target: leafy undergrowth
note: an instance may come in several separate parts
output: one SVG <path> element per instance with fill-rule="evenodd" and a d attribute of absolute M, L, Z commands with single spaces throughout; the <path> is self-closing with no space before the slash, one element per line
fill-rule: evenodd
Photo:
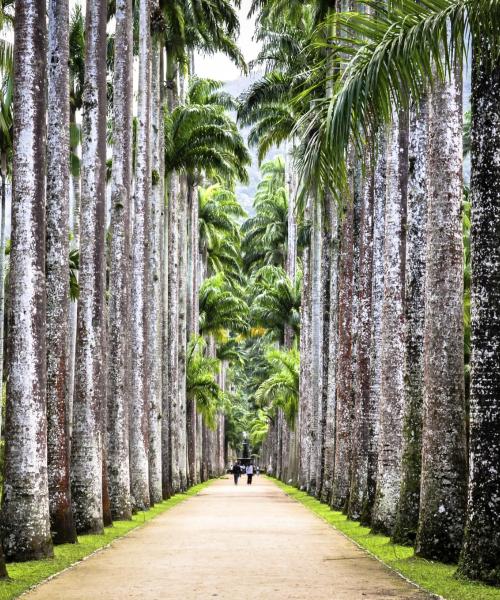
<path fill-rule="evenodd" d="M 500 589 L 493 587 L 455 578 L 456 566 L 434 562 L 415 557 L 413 548 L 392 544 L 387 536 L 371 534 L 370 529 L 348 519 L 343 513 L 331 510 L 329 506 L 320 502 L 306 493 L 275 479 L 272 480 L 289 496 L 302 504 L 321 518 L 367 550 L 387 565 L 423 588 L 448 600 L 500 600 Z"/>
<path fill-rule="evenodd" d="M 140 526 L 199 492 L 211 482 L 206 482 L 190 488 L 186 493 L 178 494 L 167 500 L 157 504 L 147 512 L 140 512 L 134 515 L 131 521 L 115 521 L 112 526 L 106 527 L 103 535 L 80 535 L 78 543 L 61 545 L 54 548 L 54 558 L 20 563 L 11 563 L 7 565 L 9 580 L 0 582 L 0 600 L 9 600 L 17 597 L 23 592 L 46 579 L 80 561 L 94 552 L 106 546 L 118 538 L 122 537 L 132 530 Z"/>

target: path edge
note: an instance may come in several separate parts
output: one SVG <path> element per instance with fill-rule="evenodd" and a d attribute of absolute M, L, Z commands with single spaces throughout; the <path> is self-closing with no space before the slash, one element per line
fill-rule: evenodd
<path fill-rule="evenodd" d="M 133 532 L 144 527 L 153 522 L 159 517 L 189 500 L 197 496 L 219 478 L 213 478 L 192 487 L 197 488 L 196 493 L 189 494 L 190 490 L 174 495 L 170 499 L 180 496 L 185 496 L 176 503 L 171 506 L 167 506 L 164 510 L 147 521 L 140 522 L 134 527 L 123 534 L 115 538 L 108 543 L 94 550 L 90 553 L 59 571 L 32 585 L 23 591 L 18 595 L 13 597 L 12 600 L 16 600 L 25 596 L 39 587 L 62 575 L 62 574 L 73 569 L 80 564 L 94 556 L 108 549 L 117 541 L 122 540 L 128 536 Z"/>
<path fill-rule="evenodd" d="M 387 570 L 398 576 L 405 581 L 420 590 L 431 596 L 435 600 L 447 600 L 442 596 L 435 593 L 412 580 L 407 577 L 395 568 L 389 565 L 379 557 L 331 523 L 317 513 L 308 506 L 296 498 L 287 493 L 286 487 L 293 487 L 294 490 L 301 491 L 299 489 L 282 482 L 275 478 L 268 475 L 264 476 L 273 483 L 291 500 L 301 505 L 318 519 L 333 529 L 361 550 L 381 564 Z M 321 504 L 325 505 L 311 495 L 307 497 L 317 500 Z"/>

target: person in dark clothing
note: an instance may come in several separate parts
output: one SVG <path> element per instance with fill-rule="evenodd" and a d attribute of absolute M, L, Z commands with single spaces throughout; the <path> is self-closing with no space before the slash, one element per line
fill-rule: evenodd
<path fill-rule="evenodd" d="M 237 485 L 241 472 L 241 468 L 237 461 L 233 466 L 232 471 L 234 479 L 234 484 Z"/>

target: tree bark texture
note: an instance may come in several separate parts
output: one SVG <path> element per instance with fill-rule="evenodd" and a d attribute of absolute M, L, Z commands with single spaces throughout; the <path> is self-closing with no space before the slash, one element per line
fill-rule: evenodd
<path fill-rule="evenodd" d="M 479 579 L 494 585 L 500 584 L 500 537 L 497 532 L 500 519 L 500 413 L 498 403 L 500 396 L 500 315 L 498 311 L 500 300 L 500 172 L 498 159 L 500 127 L 500 66 L 488 57 L 489 48 L 485 44 L 474 49 L 472 95 L 472 227 L 471 231 L 472 257 L 472 362 L 470 408 L 470 445 L 469 490 L 466 531 L 460 562 L 460 574 L 473 579 Z"/>
<path fill-rule="evenodd" d="M 404 328 L 405 237 L 406 219 L 408 148 L 408 119 L 406 113 L 395 111 L 387 145 L 387 165 L 386 188 L 384 257 L 384 293 L 381 320 L 381 381 L 379 411 L 378 459 L 376 493 L 372 516 L 372 527 L 376 532 L 391 533 L 394 526 L 401 481 L 402 428 L 404 387 L 403 378 Z"/>
<path fill-rule="evenodd" d="M 16 4 L 16 16 L 14 28 L 14 101 L 16 108 L 14 114 L 12 235 L 10 283 L 9 342 L 7 361 L 7 394 L 5 440 L 5 463 L 1 525 L 4 550 L 8 559 L 19 561 L 45 558 L 53 554 L 50 532 L 47 462 L 46 388 L 45 301 L 45 206 L 46 126 L 45 122 L 46 94 L 45 76 L 47 63 L 45 2 L 41 0 L 19 0 Z"/>
<path fill-rule="evenodd" d="M 360 219 L 358 283 L 356 292 L 358 297 L 358 317 L 357 322 L 358 334 L 356 366 L 354 386 L 354 417 L 352 434 L 351 475 L 348 510 L 349 518 L 357 519 L 361 517 L 364 499 L 367 492 L 368 470 L 368 458 L 370 438 L 369 424 L 370 392 L 370 347 L 372 320 L 373 227 L 374 193 L 374 162 L 370 151 L 367 158 L 362 191 L 362 202 Z"/>
<path fill-rule="evenodd" d="M 394 541 L 404 544 L 413 544 L 415 540 L 419 514 L 420 496 L 423 384 L 423 345 L 425 306 L 425 269 L 427 202 L 428 197 L 427 182 L 428 110 L 428 103 L 426 97 L 410 113 L 407 229 L 405 283 L 405 343 L 404 366 L 404 410 L 403 433 L 402 474 L 400 495 L 393 537 Z"/>
<path fill-rule="evenodd" d="M 101 428 L 103 404 L 105 392 L 103 360 L 105 268 L 105 194 L 106 146 L 106 4 L 93 0 L 88 0 L 86 8 L 86 37 L 85 82 L 83 94 L 82 135 L 82 170 L 80 278 L 80 294 L 77 319 L 77 340 L 71 457 L 71 480 L 75 522 L 78 533 L 100 533 L 103 529 L 102 485 L 102 441 Z"/>
<path fill-rule="evenodd" d="M 445 83 L 436 84 L 430 94 L 429 149 L 429 194 L 428 207 L 425 296 L 423 428 L 420 515 L 417 536 L 416 551 L 420 556 L 445 562 L 455 562 L 458 558 L 462 542 L 466 508 L 467 474 L 464 385 L 463 267 L 462 198 L 462 102 L 461 67 L 457 66 Z"/>
<path fill-rule="evenodd" d="M 47 423 L 49 499 L 53 543 L 76 542 L 76 533 L 72 514 L 69 467 L 69 426 L 67 410 L 69 327 L 69 117 L 69 71 L 68 67 L 69 51 L 69 6 L 67 1 L 49 1 L 48 118 L 47 145 L 46 264 L 47 328 L 46 334 L 47 352 Z"/>
<path fill-rule="evenodd" d="M 149 444 L 148 430 L 149 420 L 149 402 L 147 381 L 150 375 L 147 371 L 146 354 L 150 341 L 147 336 L 147 317 L 149 303 L 146 297 L 149 274 L 148 262 L 149 244 L 148 236 L 150 223 L 151 191 L 151 46 L 150 19 L 150 0 L 141 0 L 139 4 L 139 75 L 137 144 L 132 251 L 131 324 L 131 372 L 130 441 L 130 472 L 132 503 L 137 510 L 147 510 L 150 506 L 149 483 L 149 462 L 148 458 Z"/>
<path fill-rule="evenodd" d="M 336 394 L 335 456 L 331 500 L 331 506 L 337 509 L 344 509 L 348 500 L 350 469 L 351 439 L 351 432 L 354 396 L 353 391 L 353 358 L 352 354 L 353 334 L 354 243 L 354 198 L 347 198 L 341 228 L 339 265 L 338 300 L 338 357 L 337 361 Z"/>
<path fill-rule="evenodd" d="M 149 484 L 151 503 L 157 503 L 162 500 L 161 429 L 161 390 L 162 386 L 161 375 L 161 328 L 162 324 L 161 301 L 161 249 L 163 186 L 162 165 L 161 154 L 163 150 L 163 114 L 161 109 L 160 92 L 161 73 L 160 68 L 160 45 L 158 39 L 153 39 L 152 54 L 151 130 L 151 162 L 152 182 L 149 231 L 145 232 L 149 239 L 148 248 L 147 297 L 146 301 L 147 315 L 146 323 L 148 344 L 146 350 L 147 396 L 149 403 Z"/>
<path fill-rule="evenodd" d="M 130 339 L 129 335 L 130 313 L 130 239 L 132 156 L 132 72 L 133 66 L 132 47 L 132 0 L 118 0 L 116 4 L 115 56 L 113 100 L 114 129 L 113 134 L 113 155 L 111 193 L 111 235 L 109 289 L 109 352 L 108 443 L 110 502 L 112 516 L 118 520 L 131 519 L 129 446 L 130 362 Z"/>

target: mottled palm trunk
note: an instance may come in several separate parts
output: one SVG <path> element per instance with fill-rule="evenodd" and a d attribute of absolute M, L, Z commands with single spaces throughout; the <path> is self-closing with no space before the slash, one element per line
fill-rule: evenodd
<path fill-rule="evenodd" d="M 178 375 L 178 440 L 179 444 L 178 449 L 180 491 L 185 491 L 187 484 L 187 440 L 186 409 L 187 405 L 186 396 L 186 357 L 187 335 L 187 276 L 186 272 L 187 266 L 187 183 L 186 176 L 182 175 L 181 180 L 178 216 L 179 227 L 178 232 L 179 240 L 178 287 Z"/>
<path fill-rule="evenodd" d="M 370 349 L 372 318 L 373 229 L 374 189 L 374 161 L 370 151 L 367 157 L 365 174 L 362 191 L 360 223 L 359 256 L 359 279 L 357 288 L 358 302 L 358 340 L 356 350 L 356 368 L 354 386 L 354 417 L 352 435 L 351 470 L 351 477 L 349 495 L 348 514 L 350 518 L 359 519 L 362 513 L 364 500 L 367 492 L 367 484 L 368 458 L 370 438 L 369 424 L 370 392 Z"/>
<path fill-rule="evenodd" d="M 148 258 L 149 242 L 145 237 L 149 234 L 151 197 L 151 147 L 150 143 L 151 131 L 151 45 L 150 22 L 150 0 L 141 0 L 139 7 L 139 78 L 137 143 L 132 250 L 131 323 L 131 350 L 132 354 L 131 369 L 130 444 L 130 472 L 132 503 L 136 509 L 145 510 L 150 507 L 148 447 L 149 402 L 147 381 L 150 375 L 146 369 L 146 354 L 149 341 L 147 334 L 147 317 L 149 301 L 146 297 L 149 272 Z"/>
<path fill-rule="evenodd" d="M 111 199 L 112 204 L 111 217 L 110 269 L 109 284 L 109 353 L 108 442 L 108 472 L 110 491 L 110 504 L 112 516 L 118 519 L 131 519 L 129 451 L 130 355 L 130 339 L 128 334 L 130 322 L 130 230 L 132 153 L 131 141 L 132 129 L 132 28 L 132 0 L 118 0 L 116 4 L 115 58 L 113 100 L 114 127 L 113 132 L 113 153 Z"/>
<path fill-rule="evenodd" d="M 152 188 L 149 232 L 146 232 L 149 242 L 147 297 L 147 336 L 148 344 L 146 350 L 147 394 L 149 401 L 149 485 L 151 502 L 156 503 L 162 501 L 161 426 L 161 390 L 162 384 L 161 361 L 161 284 L 160 280 L 161 258 L 161 244 L 163 189 L 162 161 L 163 145 L 163 122 L 160 95 L 161 72 L 160 45 L 158 39 L 153 39 L 152 54 L 151 130 L 151 154 Z"/>
<path fill-rule="evenodd" d="M 77 330 L 77 311 L 78 301 L 75 299 L 70 302 L 69 317 L 68 366 L 68 382 L 67 405 L 69 426 L 70 442 L 71 441 L 73 418 L 72 419 L 75 376 L 75 365 Z M 73 195 L 71 232 L 72 236 L 70 248 L 79 252 L 80 248 L 80 216 L 81 194 L 81 183 L 80 174 L 73 173 L 71 177 Z M 70 106 L 70 128 L 76 126 L 76 112 L 74 108 Z M 78 148 L 78 144 L 71 147 L 71 153 L 77 156 Z M 76 273 L 77 280 L 80 276 Z"/>
<path fill-rule="evenodd" d="M 492 61 L 480 48 L 476 48 L 473 62 L 472 101 L 473 118 L 472 127 L 472 226 L 471 230 L 472 260 L 472 362 L 470 408 L 470 442 L 469 493 L 466 529 L 459 570 L 462 575 L 496 585 L 500 584 L 500 538 L 497 533 L 500 520 L 500 411 L 498 405 L 500 394 L 500 316 L 498 309 L 500 302 L 500 169 L 497 159 L 500 127 L 500 65 Z"/>
<path fill-rule="evenodd" d="M 7 359 L 7 393 L 5 443 L 5 466 L 2 505 L 2 536 L 6 558 L 17 561 L 43 558 L 52 555 L 52 543 L 50 533 L 47 465 L 45 303 L 45 149 L 46 131 L 45 120 L 46 98 L 46 23 L 45 2 L 38 0 L 19 0 L 16 4 L 14 59 L 15 84 L 14 91 L 15 110 L 14 114 L 12 236 L 10 286 L 9 345 Z"/>
<path fill-rule="evenodd" d="M 329 288 L 325 300 L 327 307 L 325 314 L 323 346 L 324 350 L 323 367 L 323 399 L 324 423 L 321 464 L 322 474 L 322 484 L 320 492 L 320 500 L 330 504 L 334 475 L 336 424 L 336 390 L 338 339 L 338 306 L 339 260 L 339 214 L 337 204 L 329 193 L 326 198 L 325 211 L 325 227 L 328 235 L 325 241 L 324 252 L 328 254 L 328 261 L 329 273 L 325 275 Z"/>
<path fill-rule="evenodd" d="M 198 302 L 198 278 L 197 274 L 198 252 L 198 202 L 195 185 L 193 178 L 188 178 L 187 199 L 188 222 L 187 235 L 188 240 L 187 251 L 187 300 L 186 304 L 187 320 L 187 335 L 188 339 L 197 334 L 197 324 L 198 318 L 195 306 Z M 194 485 L 198 480 L 196 460 L 197 460 L 197 415 L 196 400 L 192 398 L 186 398 L 186 407 L 187 446 L 189 485 Z"/>
<path fill-rule="evenodd" d="M 47 195 L 46 206 L 47 228 L 46 238 L 47 352 L 47 422 L 49 499 L 52 535 L 54 543 L 76 542 L 76 535 L 72 513 L 69 468 L 69 439 L 67 405 L 69 326 L 69 266 L 68 262 L 69 248 L 69 71 L 68 67 L 69 45 L 69 6 L 67 0 L 58 1 L 52 0 L 49 4 L 49 44 L 47 161 Z"/>
<path fill-rule="evenodd" d="M 463 319 L 463 248 L 461 211 L 462 189 L 462 96 L 460 66 L 451 71 L 449 81 L 436 84 L 430 93 L 429 142 L 429 179 L 425 295 L 423 428 L 420 514 L 417 537 L 416 552 L 421 556 L 446 562 L 457 560 L 461 548 L 465 518 L 467 473 L 464 388 Z"/>
<path fill-rule="evenodd" d="M 320 200 L 316 200 L 313 209 L 311 244 L 311 274 L 312 280 L 311 299 L 311 376 L 312 396 L 311 451 L 309 467 L 308 488 L 314 495 L 317 490 L 317 481 L 318 469 L 321 453 L 319 445 L 321 440 L 321 423 L 323 359 L 322 352 L 323 326 L 323 299 L 322 264 L 322 208 Z"/>
<path fill-rule="evenodd" d="M 371 317 L 370 350 L 370 383 L 369 398 L 367 410 L 368 434 L 367 478 L 366 489 L 360 521 L 367 526 L 371 523 L 371 515 L 375 497 L 378 454 L 378 423 L 381 383 L 381 350 L 380 346 L 382 313 L 384 286 L 384 250 L 386 179 L 386 131 L 380 130 L 375 137 L 376 145 L 374 152 L 374 214 L 373 237 Z"/>
<path fill-rule="evenodd" d="M 5 333 L 5 326 L 4 322 L 5 318 L 5 259 L 6 239 L 5 235 L 6 229 L 6 189 L 7 167 L 7 158 L 6 153 L 2 153 L 0 157 L 1 196 L 0 217 L 0 388 L 3 394 L 4 368 L 4 355 Z M 2 414 L 3 410 L 0 409 L 0 438 L 2 433 L 3 416 Z"/>
<path fill-rule="evenodd" d="M 300 366 L 299 391 L 298 440 L 299 451 L 298 482 L 301 489 L 306 489 L 308 485 L 311 445 L 311 421 L 312 417 L 311 406 L 312 399 L 311 394 L 311 299 L 312 286 L 311 265 L 311 250 L 309 246 L 304 249 L 302 257 L 303 274 L 302 287 L 300 321 L 301 325 L 300 348 L 301 361 Z M 306 207 L 305 217 L 306 221 L 310 215 L 310 205 Z M 269 436 L 271 441 L 273 433 L 273 425 L 271 424 L 269 430 Z"/>
<path fill-rule="evenodd" d="M 401 489 L 393 538 L 397 543 L 412 544 L 415 540 L 419 513 L 420 495 L 423 383 L 423 346 L 425 299 L 424 287 L 425 277 L 426 226 L 427 218 L 427 156 L 428 134 L 428 105 L 425 97 L 417 108 L 411 112 L 409 143 L 409 163 L 405 298 L 405 344 L 404 367 L 404 409 L 402 474 Z"/>
<path fill-rule="evenodd" d="M 82 134 L 82 171 L 80 277 L 80 294 L 77 319 L 77 338 L 75 386 L 73 413 L 73 432 L 71 450 L 71 480 L 75 522 L 78 532 L 101 533 L 103 528 L 102 483 L 102 440 L 101 429 L 103 402 L 105 393 L 103 359 L 105 259 L 105 180 L 106 158 L 106 6 L 94 0 L 88 0 L 86 10 L 86 36 L 85 83 L 83 99 Z"/>
<path fill-rule="evenodd" d="M 384 261 L 384 293 L 381 319 L 381 380 L 379 414 L 378 460 L 376 492 L 372 516 L 372 526 L 375 531 L 391 533 L 394 526 L 400 489 L 401 475 L 403 401 L 404 388 L 403 377 L 404 337 L 404 303 L 407 179 L 408 151 L 408 120 L 405 112 L 393 113 L 393 120 L 387 145 L 387 172 L 386 187 Z"/>
<path fill-rule="evenodd" d="M 331 500 L 332 507 L 339 509 L 344 509 L 348 500 L 350 467 L 352 414 L 354 401 L 353 386 L 353 358 L 352 354 L 353 340 L 354 252 L 354 200 L 349 197 L 341 226 L 338 293 L 338 348 L 336 388 L 335 456 Z"/>

